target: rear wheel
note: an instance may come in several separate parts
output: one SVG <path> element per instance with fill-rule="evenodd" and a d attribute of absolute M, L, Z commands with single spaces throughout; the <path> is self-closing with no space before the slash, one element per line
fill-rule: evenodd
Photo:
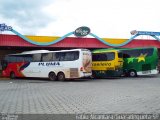
<path fill-rule="evenodd" d="M 11 72 L 10 75 L 10 79 L 15 79 L 16 77 L 14 72 Z"/>
<path fill-rule="evenodd" d="M 130 70 L 129 72 L 129 76 L 132 77 L 136 77 L 137 75 L 136 71 L 134 70 Z"/>
<path fill-rule="evenodd" d="M 56 78 L 56 74 L 54 72 L 50 72 L 48 77 L 49 77 L 50 80 L 54 81 L 58 78 Z"/>
<path fill-rule="evenodd" d="M 63 72 L 59 72 L 61 73 L 58 73 L 57 78 L 59 81 L 64 81 L 65 80 L 65 76 Z"/>

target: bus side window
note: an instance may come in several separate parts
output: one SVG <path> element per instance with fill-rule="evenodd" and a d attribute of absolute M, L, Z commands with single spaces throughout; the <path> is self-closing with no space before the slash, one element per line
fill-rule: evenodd
<path fill-rule="evenodd" d="M 127 50 L 123 50 L 125 51 L 122 51 L 123 55 L 123 58 L 130 58 L 131 57 L 131 53 Z"/>
<path fill-rule="evenodd" d="M 65 58 L 66 52 L 59 52 L 59 60 L 62 61 L 66 61 Z"/>
<path fill-rule="evenodd" d="M 123 58 L 123 55 L 120 51 L 118 54 L 118 58 Z"/>
<path fill-rule="evenodd" d="M 15 56 L 16 58 L 16 62 L 22 62 L 23 61 L 24 63 L 24 57 L 22 56 Z"/>
<path fill-rule="evenodd" d="M 143 54 L 147 54 L 147 56 L 152 56 L 153 54 L 153 50 L 154 52 L 153 48 L 149 48 L 147 49 L 143 49 Z"/>
<path fill-rule="evenodd" d="M 75 51 L 74 54 L 74 60 L 80 59 L 79 58 L 79 51 Z"/>
<path fill-rule="evenodd" d="M 16 57 L 14 56 L 9 56 L 9 57 L 8 61 L 11 62 L 17 62 L 16 59 Z"/>
<path fill-rule="evenodd" d="M 4 60 L 8 62 L 9 62 L 9 56 L 5 56 Z"/>
<path fill-rule="evenodd" d="M 52 61 L 59 61 L 59 59 L 60 57 L 58 52 L 54 52 L 56 53 L 52 53 Z"/>
<path fill-rule="evenodd" d="M 64 57 L 63 60 L 66 61 L 71 61 L 69 60 L 73 59 L 74 56 L 73 56 L 71 52 L 66 52 Z"/>
<path fill-rule="evenodd" d="M 37 54 L 33 54 L 33 62 L 40 62 L 41 60 L 41 54 L 39 53 Z"/>
<path fill-rule="evenodd" d="M 68 61 L 73 61 L 78 59 L 79 57 L 79 52 L 78 51 L 74 51 L 72 52 L 66 52 L 65 57 L 65 59 L 63 60 Z"/>
<path fill-rule="evenodd" d="M 30 55 L 24 55 L 24 61 L 27 62 L 32 62 L 33 60 L 33 59 L 32 55 L 28 54 Z"/>
<path fill-rule="evenodd" d="M 42 56 L 42 60 L 43 62 L 52 61 L 52 53 L 43 53 Z"/>
<path fill-rule="evenodd" d="M 130 58 L 130 55 L 123 53 L 123 58 Z"/>
<path fill-rule="evenodd" d="M 54 56 L 54 59 L 62 61 L 73 61 L 78 59 L 79 57 L 79 52 L 78 51 L 75 51 L 71 52 L 57 52 L 56 55 L 52 55 Z"/>
<path fill-rule="evenodd" d="M 65 59 L 63 60 L 68 61 L 72 61 L 77 60 L 77 54 L 75 53 L 78 53 L 74 51 L 72 52 L 66 52 L 65 57 Z M 75 57 L 76 57 L 76 58 L 75 59 Z"/>

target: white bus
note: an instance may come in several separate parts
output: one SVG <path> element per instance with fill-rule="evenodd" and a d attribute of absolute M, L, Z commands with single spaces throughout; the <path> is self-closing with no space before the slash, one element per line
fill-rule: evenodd
<path fill-rule="evenodd" d="M 9 77 L 12 79 L 16 77 L 31 77 L 48 78 L 51 80 L 58 80 L 62 81 L 66 79 L 89 77 L 92 75 L 91 64 L 92 66 L 92 58 L 90 50 L 84 49 L 74 49 L 70 50 L 51 51 L 45 50 L 38 50 L 23 52 L 18 54 L 14 54 L 6 55 L 3 61 L 2 62 L 2 70 L 3 68 L 2 75 L 5 77 Z"/>

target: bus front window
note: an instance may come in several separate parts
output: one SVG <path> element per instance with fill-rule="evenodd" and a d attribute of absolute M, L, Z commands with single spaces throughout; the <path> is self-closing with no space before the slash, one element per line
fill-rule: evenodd
<path fill-rule="evenodd" d="M 114 52 L 110 52 L 108 53 L 104 53 L 96 54 L 98 53 L 92 55 L 94 56 L 92 57 L 93 61 L 110 61 L 115 59 L 115 53 Z"/>
<path fill-rule="evenodd" d="M 113 52 L 105 54 L 107 55 L 107 61 L 110 61 L 115 59 L 115 53 Z"/>

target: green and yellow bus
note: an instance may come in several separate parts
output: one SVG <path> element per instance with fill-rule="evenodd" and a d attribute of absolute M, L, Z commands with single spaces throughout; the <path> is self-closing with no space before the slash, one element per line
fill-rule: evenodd
<path fill-rule="evenodd" d="M 148 47 L 144 48 L 121 48 L 116 50 L 120 50 L 123 55 L 123 61 L 124 59 L 123 66 L 123 70 L 126 76 L 135 77 L 141 75 L 147 75 L 158 74 L 158 49 L 155 47 Z"/>
<path fill-rule="evenodd" d="M 119 50 L 115 50 L 103 49 L 99 49 L 92 51 L 92 74 L 94 78 L 98 78 L 113 77 L 122 76 L 123 74 L 123 62 L 122 53 L 119 52 Z"/>

